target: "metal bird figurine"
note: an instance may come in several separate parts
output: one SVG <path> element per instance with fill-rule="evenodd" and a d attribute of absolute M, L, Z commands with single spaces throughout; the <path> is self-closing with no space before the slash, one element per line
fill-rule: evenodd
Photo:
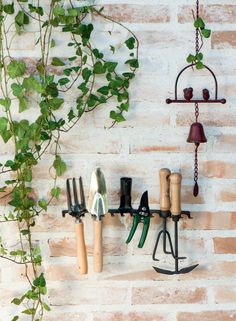
<path fill-rule="evenodd" d="M 191 87 L 187 88 L 186 88 L 183 90 L 184 94 L 184 98 L 188 101 L 190 101 L 192 99 L 193 95 L 193 88 Z"/>
<path fill-rule="evenodd" d="M 202 94 L 203 92 L 203 97 L 204 101 L 208 101 L 210 97 L 209 90 L 207 89 L 203 89 Z"/>

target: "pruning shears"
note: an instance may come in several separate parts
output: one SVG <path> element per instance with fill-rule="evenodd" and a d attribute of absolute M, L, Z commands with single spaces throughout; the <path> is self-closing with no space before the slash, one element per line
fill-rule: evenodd
<path fill-rule="evenodd" d="M 136 230 L 139 223 L 143 223 L 143 228 L 140 240 L 138 246 L 138 248 L 142 248 L 145 242 L 149 228 L 150 224 L 151 213 L 149 208 L 148 195 L 148 191 L 145 191 L 141 197 L 139 207 L 137 211 L 134 211 L 133 218 L 133 222 L 131 230 L 129 235 L 126 241 L 127 244 L 131 241 L 134 235 Z"/>

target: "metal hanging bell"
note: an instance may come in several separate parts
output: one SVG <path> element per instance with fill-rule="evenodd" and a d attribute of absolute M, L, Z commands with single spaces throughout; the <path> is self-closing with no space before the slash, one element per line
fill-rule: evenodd
<path fill-rule="evenodd" d="M 203 126 L 202 124 L 198 122 L 195 122 L 191 125 L 189 133 L 187 140 L 187 142 L 192 143 L 198 144 L 202 143 L 206 143 L 207 141 L 207 139 L 205 135 Z"/>

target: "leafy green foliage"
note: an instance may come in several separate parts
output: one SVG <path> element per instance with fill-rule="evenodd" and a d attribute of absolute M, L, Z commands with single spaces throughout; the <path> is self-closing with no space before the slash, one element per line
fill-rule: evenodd
<path fill-rule="evenodd" d="M 24 61 L 22 61 L 12 60 L 7 67 L 8 75 L 9 73 L 10 78 L 15 79 L 13 78 L 19 77 L 24 75 L 26 66 Z"/>
<path fill-rule="evenodd" d="M 53 163 L 53 166 L 56 171 L 56 175 L 58 176 L 62 176 L 66 170 L 66 163 L 62 160 L 61 156 L 58 155 L 57 154 Z"/>
<path fill-rule="evenodd" d="M 14 146 L 14 155 L 1 164 L 1 170 L 8 172 L 14 178 L 6 180 L 0 188 L 0 193 L 8 193 L 10 212 L 0 216 L 6 222 L 17 221 L 20 243 L 22 247 L 8 251 L 0 238 L 0 254 L 5 258 L 17 263 L 31 265 L 33 274 L 26 272 L 29 283 L 29 287 L 21 297 L 13 298 L 12 304 L 25 307 L 21 310 L 22 317 L 27 314 L 32 321 L 39 321 L 41 312 L 50 311 L 50 307 L 44 300 L 47 290 L 45 277 L 41 272 L 42 256 L 39 245 L 32 243 L 31 230 L 37 221 L 35 217 L 46 211 L 53 198 L 58 199 L 61 194 L 61 188 L 57 186 L 57 178 L 65 173 L 67 167 L 65 162 L 59 154 L 60 150 L 60 133 L 69 131 L 77 122 L 85 112 L 89 112 L 106 103 L 110 100 L 115 103 L 116 109 L 109 112 L 113 124 L 126 120 L 123 114 L 129 110 L 129 97 L 128 88 L 138 66 L 138 41 L 132 33 L 125 39 L 122 47 L 126 63 L 117 62 L 116 55 L 120 49 L 109 44 L 101 49 L 94 46 L 96 39 L 93 33 L 94 27 L 85 17 L 90 13 L 95 13 L 106 19 L 101 10 L 97 10 L 94 6 L 84 6 L 74 7 L 69 0 L 67 8 L 63 6 L 61 0 L 52 0 L 50 10 L 43 1 L 16 0 L 18 1 L 7 1 L 1 6 L 0 25 L 0 42 L 3 48 L 8 42 L 9 46 L 0 58 L 0 68 L 6 71 L 6 76 L 1 79 L 1 88 L 3 92 L 0 99 L 2 114 L 0 118 L 0 135 L 6 144 L 10 139 Z M 10 25 L 17 34 L 23 33 L 32 20 L 36 20 L 40 30 L 36 44 L 39 55 L 36 67 L 32 72 L 32 66 L 28 67 L 28 61 L 15 58 L 11 55 L 12 34 L 8 34 L 8 30 L 12 32 L 5 24 L 6 18 L 15 21 Z M 49 170 L 51 174 L 55 171 L 53 187 L 48 193 L 49 197 L 36 196 L 33 188 L 34 184 L 34 169 L 49 148 L 55 157 Z M 54 39 L 54 31 L 58 34 L 62 32 L 68 34 L 63 39 L 70 39 L 67 45 L 71 51 L 71 55 L 65 58 L 64 52 L 57 58 L 49 51 L 58 44 Z M 64 105 L 65 97 L 70 97 L 70 88 L 75 88 L 76 97 L 74 103 L 67 101 Z M 28 113 L 33 113 L 36 119 L 29 121 Z M 64 110 L 66 105 L 71 104 L 65 114 Z M 16 315 L 11 320 L 17 321 L 20 317 Z M 17 111 L 23 115 L 15 117 Z M 27 116 L 24 120 L 24 112 Z"/>
<path fill-rule="evenodd" d="M 203 38 L 209 38 L 211 35 L 211 30 L 206 28 L 205 27 L 205 23 L 201 17 L 198 18 L 194 20 L 194 27 L 197 29 L 201 36 L 202 43 L 201 48 L 203 45 Z M 190 53 L 186 59 L 187 62 L 191 64 L 195 64 L 197 70 L 198 69 L 203 69 L 204 67 L 203 59 L 203 55 L 199 50 L 195 55 Z"/>

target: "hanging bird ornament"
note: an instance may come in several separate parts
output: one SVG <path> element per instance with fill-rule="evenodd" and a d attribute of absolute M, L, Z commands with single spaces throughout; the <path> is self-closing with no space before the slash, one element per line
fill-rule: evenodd
<path fill-rule="evenodd" d="M 194 109 L 195 121 L 190 127 L 189 134 L 187 140 L 188 143 L 193 143 L 195 147 L 194 150 L 194 181 L 193 194 L 195 197 L 199 195 L 198 176 L 199 171 L 198 160 L 198 152 L 200 144 L 208 142 L 205 135 L 204 130 L 203 124 L 198 121 L 199 115 L 199 105 L 203 103 L 214 103 L 214 104 L 218 103 L 225 104 L 227 99 L 218 99 L 218 83 L 216 77 L 214 73 L 208 66 L 204 65 L 203 61 L 203 55 L 200 51 L 203 45 L 203 41 L 199 47 L 199 36 L 201 39 L 210 37 L 211 31 L 205 27 L 205 24 L 203 20 L 199 15 L 199 0 L 196 0 L 196 13 L 194 19 L 194 26 L 196 30 L 195 41 L 195 55 L 191 54 L 188 56 L 187 61 L 189 64 L 182 69 L 177 76 L 175 84 L 175 95 L 174 99 L 165 99 L 167 104 L 175 103 L 194 104 Z M 195 95 L 194 91 L 192 87 L 184 88 L 183 93 L 184 99 L 179 99 L 178 94 L 178 84 L 180 76 L 189 68 L 194 69 L 203 69 L 203 68 L 209 72 L 211 77 L 214 79 L 215 90 L 214 95 L 210 95 L 210 91 L 206 88 L 202 89 L 202 95 L 201 99 L 195 99 L 194 95 Z M 210 96 L 213 96 L 212 100 Z"/>

